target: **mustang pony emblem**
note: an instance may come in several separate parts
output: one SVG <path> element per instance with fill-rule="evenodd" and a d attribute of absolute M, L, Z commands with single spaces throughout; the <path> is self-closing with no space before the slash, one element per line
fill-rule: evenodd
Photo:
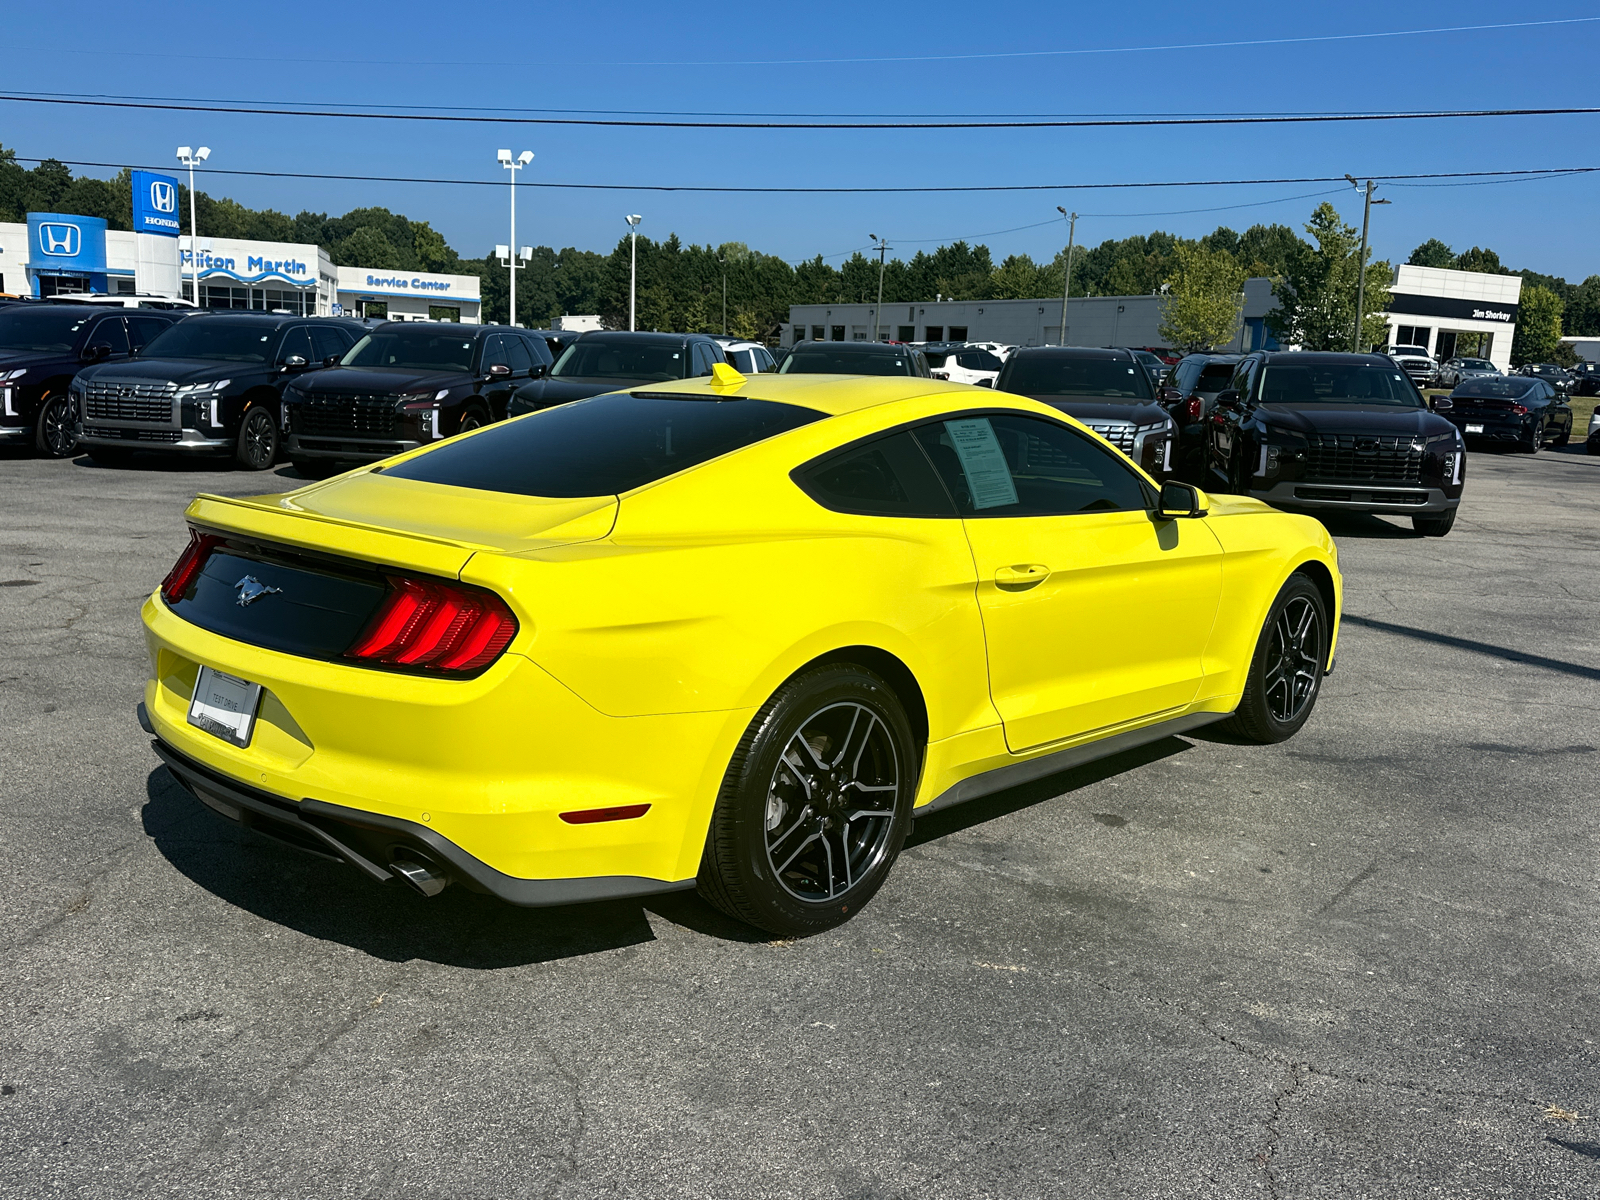
<path fill-rule="evenodd" d="M 253 576 L 247 575 L 239 580 L 234 586 L 238 591 L 238 606 L 245 607 L 264 596 L 270 594 L 281 593 L 282 589 L 274 586 L 264 585 Z"/>

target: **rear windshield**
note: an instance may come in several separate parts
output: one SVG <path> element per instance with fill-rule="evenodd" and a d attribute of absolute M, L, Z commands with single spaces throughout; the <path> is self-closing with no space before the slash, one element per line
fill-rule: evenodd
<path fill-rule="evenodd" d="M 257 321 L 210 320 L 192 318 L 173 325 L 149 343 L 143 354 L 143 358 L 197 360 L 246 363 L 265 363 L 277 334 L 277 328 Z"/>
<path fill-rule="evenodd" d="M 643 382 L 658 382 L 682 379 L 689 376 L 687 347 L 683 343 L 586 337 L 569 346 L 552 368 L 551 375 L 559 377 L 592 377 L 625 379 Z"/>
<path fill-rule="evenodd" d="M 844 351 L 803 346 L 796 348 L 779 369 L 779 373 L 806 373 L 884 376 L 909 376 L 917 374 L 909 352 L 883 351 Z"/>
<path fill-rule="evenodd" d="M 1226 364 L 1211 364 L 1202 368 L 1196 390 L 1207 391 L 1219 391 L 1227 389 L 1230 385 L 1235 371 L 1234 365 Z"/>
<path fill-rule="evenodd" d="M 0 349 L 16 351 L 48 353 L 66 353 L 72 350 L 82 330 L 97 314 L 92 308 L 34 308 L 18 305 L 0 310 Z"/>
<path fill-rule="evenodd" d="M 469 439 L 445 442 L 430 452 L 383 470 L 396 477 L 488 491 L 553 498 L 589 497 L 622 493 L 824 417 L 823 413 L 798 406 L 756 399 L 713 401 L 611 393 L 550 408 L 489 429 Z"/>
<path fill-rule="evenodd" d="M 1261 396 L 1262 403 L 1284 405 L 1349 402 L 1419 408 L 1424 407 L 1422 399 L 1404 373 L 1391 367 L 1351 364 L 1325 363 L 1305 365 L 1272 365 L 1265 368 Z"/>
<path fill-rule="evenodd" d="M 385 367 L 415 370 L 470 371 L 475 338 L 457 333 L 440 332 L 436 326 L 384 328 L 363 337 L 342 359 L 342 365 L 358 367 Z"/>
<path fill-rule="evenodd" d="M 1049 396 L 1147 400 L 1153 398 L 1148 375 L 1140 365 L 1120 359 L 1081 358 L 1052 354 L 1013 357 L 1007 364 L 999 385 L 1005 391 L 1034 397 Z"/>
<path fill-rule="evenodd" d="M 1502 376 L 1484 376 L 1471 378 L 1461 382 L 1452 392 L 1454 397 L 1519 398 L 1535 388 L 1533 379 Z"/>

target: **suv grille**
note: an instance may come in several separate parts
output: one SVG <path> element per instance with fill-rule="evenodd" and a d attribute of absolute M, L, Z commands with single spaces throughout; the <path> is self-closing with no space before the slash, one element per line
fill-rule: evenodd
<path fill-rule="evenodd" d="M 113 381 L 93 380 L 86 387 L 84 417 L 91 420 L 170 422 L 173 414 L 173 400 L 178 386 L 173 381 L 120 383 Z"/>
<path fill-rule="evenodd" d="M 1132 455 L 1135 443 L 1136 427 L 1134 423 L 1125 421 L 1103 422 L 1084 421 L 1086 425 L 1096 433 L 1127 454 Z"/>
<path fill-rule="evenodd" d="M 396 398 L 390 394 L 370 395 L 324 392 L 311 392 L 301 404 L 289 406 L 291 428 L 294 432 L 315 435 L 356 435 L 391 438 L 395 435 L 396 417 Z"/>
<path fill-rule="evenodd" d="M 1409 435 L 1383 436 L 1340 434 L 1313 434 L 1303 478 L 1316 481 L 1421 483 L 1423 457 L 1422 441 Z"/>

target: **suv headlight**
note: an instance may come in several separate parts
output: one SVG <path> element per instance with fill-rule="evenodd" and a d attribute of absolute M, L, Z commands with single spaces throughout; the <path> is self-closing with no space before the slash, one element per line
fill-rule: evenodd
<path fill-rule="evenodd" d="M 231 379 L 223 379 L 209 382 L 183 385 L 177 389 L 177 395 L 182 398 L 194 398 L 214 392 L 219 392 L 226 388 L 231 383 Z"/>

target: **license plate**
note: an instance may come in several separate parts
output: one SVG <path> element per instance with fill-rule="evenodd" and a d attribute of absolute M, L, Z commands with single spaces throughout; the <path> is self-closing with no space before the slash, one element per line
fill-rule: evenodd
<path fill-rule="evenodd" d="M 1484 432 L 1484 424 L 1467 424 L 1465 427 L 1465 432 L 1470 433 L 1475 433 L 1480 434 Z"/>
<path fill-rule="evenodd" d="M 188 713 L 189 723 L 238 747 L 249 746 L 262 691 L 262 686 L 207 667 L 201 667 Z"/>

